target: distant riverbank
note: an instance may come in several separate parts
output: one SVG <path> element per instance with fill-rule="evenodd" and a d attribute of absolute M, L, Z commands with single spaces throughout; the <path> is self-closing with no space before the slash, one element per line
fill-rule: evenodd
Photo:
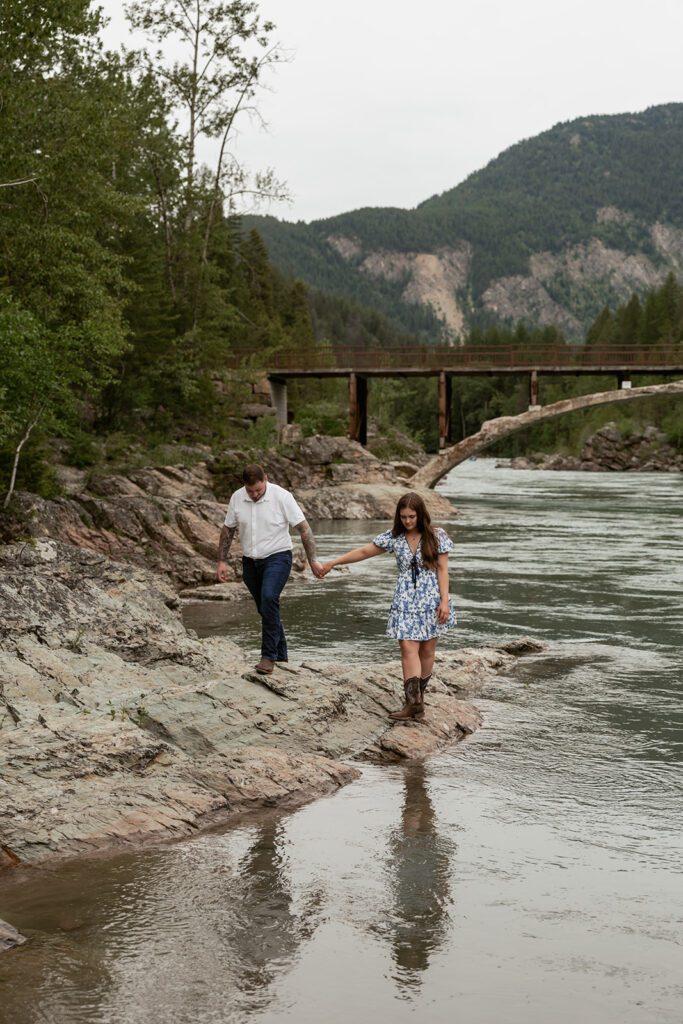
<path fill-rule="evenodd" d="M 514 469 L 575 471 L 662 472 L 683 472 L 683 452 L 670 444 L 665 434 L 653 425 L 640 430 L 627 433 L 619 429 L 613 421 L 597 431 L 586 440 L 579 455 L 575 456 L 558 453 L 535 453 L 529 456 L 516 457 L 504 464 Z"/>
<path fill-rule="evenodd" d="M 228 450 L 212 458 L 208 454 L 188 465 L 159 465 L 113 474 L 89 474 L 67 466 L 57 466 L 64 494 L 51 500 L 23 492 L 16 495 L 12 515 L 4 517 L 0 540 L 11 541 L 23 537 L 50 538 L 164 574 L 180 590 L 214 583 L 219 533 L 230 493 L 241 485 L 242 466 L 255 458 L 254 452 Z M 391 520 L 397 500 L 409 487 L 409 477 L 418 467 L 404 461 L 383 461 L 355 442 L 342 437 L 315 436 L 257 455 L 272 480 L 293 491 L 309 519 Z M 423 493 L 434 517 L 442 521 L 454 518 L 453 505 L 431 490 Z M 230 557 L 230 578 L 225 596 L 241 574 L 241 551 L 236 543 Z M 304 552 L 295 550 L 294 571 L 300 574 L 306 571 Z"/>

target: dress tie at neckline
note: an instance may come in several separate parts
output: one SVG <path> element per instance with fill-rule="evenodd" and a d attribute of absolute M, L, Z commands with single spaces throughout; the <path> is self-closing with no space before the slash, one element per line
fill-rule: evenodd
<path fill-rule="evenodd" d="M 411 560 L 410 565 L 411 575 L 414 589 L 416 589 L 417 581 L 418 576 L 420 572 L 420 568 L 418 564 L 417 558 L 417 554 L 414 554 Z"/>

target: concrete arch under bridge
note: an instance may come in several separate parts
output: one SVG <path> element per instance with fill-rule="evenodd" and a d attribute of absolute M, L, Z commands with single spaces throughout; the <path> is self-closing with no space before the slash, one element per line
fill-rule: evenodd
<path fill-rule="evenodd" d="M 436 483 L 451 470 L 472 456 L 478 454 L 496 442 L 516 432 L 552 418 L 582 409 L 664 395 L 683 395 L 683 380 L 663 384 L 616 390 L 581 396 L 534 408 L 515 416 L 506 416 L 486 421 L 478 432 L 449 447 L 426 463 L 409 481 L 413 487 L 435 487 Z"/>

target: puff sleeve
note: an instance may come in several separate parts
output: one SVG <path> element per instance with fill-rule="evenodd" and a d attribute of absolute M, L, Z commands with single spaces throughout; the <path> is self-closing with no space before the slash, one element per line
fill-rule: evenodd
<path fill-rule="evenodd" d="M 388 552 L 394 552 L 395 548 L 395 540 L 390 529 L 379 534 L 373 538 L 372 543 L 378 547 Z"/>
<path fill-rule="evenodd" d="M 438 528 L 436 532 L 438 547 L 438 554 L 444 554 L 450 552 L 454 546 L 453 542 L 443 529 Z"/>

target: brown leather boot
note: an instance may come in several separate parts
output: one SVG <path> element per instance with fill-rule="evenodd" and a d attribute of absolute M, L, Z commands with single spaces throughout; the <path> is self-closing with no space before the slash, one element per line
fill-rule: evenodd
<path fill-rule="evenodd" d="M 397 721 L 403 721 L 410 720 L 421 714 L 424 708 L 420 688 L 420 677 L 414 676 L 404 681 L 405 704 L 399 711 L 391 712 L 389 717 Z"/>
<path fill-rule="evenodd" d="M 424 704 L 424 694 L 426 690 L 428 684 L 432 676 L 432 672 L 426 677 L 420 677 L 420 692 L 422 701 Z"/>
<path fill-rule="evenodd" d="M 272 674 L 274 667 L 274 661 L 265 657 L 262 657 L 261 660 L 255 667 L 256 672 L 263 674 Z"/>

